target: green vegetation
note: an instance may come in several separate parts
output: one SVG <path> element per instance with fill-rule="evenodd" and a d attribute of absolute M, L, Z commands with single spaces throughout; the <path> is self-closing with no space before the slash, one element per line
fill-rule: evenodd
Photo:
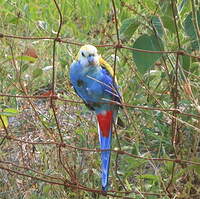
<path fill-rule="evenodd" d="M 15 0 L 0 0 L 0 110 L 0 198 L 6 199 L 11 198 L 46 199 L 63 198 L 135 198 L 139 199 L 146 198 L 150 199 L 163 198 L 200 199 L 200 62 L 200 2 L 193 0 L 128 0 L 124 1 L 116 0 L 57 0 L 62 16 L 62 22 L 59 34 L 60 39 L 54 40 L 57 36 L 60 22 L 60 16 L 54 0 Z M 126 105 L 120 112 L 120 116 L 126 124 L 125 128 L 117 127 L 117 132 L 113 136 L 113 148 L 110 172 L 110 186 L 107 197 L 101 193 L 100 172 L 100 152 L 96 150 L 99 146 L 95 116 L 87 109 L 74 92 L 69 80 L 69 67 L 76 55 L 81 45 L 86 43 L 97 45 L 102 57 L 115 67 L 119 85 Z M 52 87 L 58 98 L 47 98 L 53 94 Z M 115 48 L 117 44 L 117 56 L 115 61 Z M 113 1 L 116 9 L 114 13 Z M 55 75 L 53 82 L 53 71 Z M 116 30 L 116 21 L 118 26 Z"/>

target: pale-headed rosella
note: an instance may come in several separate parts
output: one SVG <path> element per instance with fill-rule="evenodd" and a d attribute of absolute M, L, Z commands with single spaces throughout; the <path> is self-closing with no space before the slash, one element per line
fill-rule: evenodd
<path fill-rule="evenodd" d="M 115 78 L 113 78 L 114 73 L 112 68 L 98 53 L 96 47 L 89 45 L 83 45 L 80 49 L 76 58 L 71 65 L 70 70 L 70 80 L 73 87 L 77 94 L 81 98 L 88 108 L 96 113 L 98 124 L 98 130 L 100 146 L 101 150 L 106 150 L 101 152 L 101 156 L 102 182 L 102 190 L 107 192 L 108 184 L 109 170 L 110 164 L 112 133 L 113 125 L 116 121 L 119 105 L 112 102 L 121 102 L 121 98 Z"/>

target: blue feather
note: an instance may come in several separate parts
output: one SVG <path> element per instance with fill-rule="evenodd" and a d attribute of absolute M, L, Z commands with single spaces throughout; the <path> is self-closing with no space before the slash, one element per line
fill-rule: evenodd
<path fill-rule="evenodd" d="M 115 104 L 109 103 L 108 104 L 109 100 L 114 101 L 121 102 L 121 97 L 117 87 L 116 83 L 110 73 L 104 68 L 99 65 L 95 66 L 87 65 L 83 65 L 78 61 L 74 61 L 70 68 L 70 80 L 74 88 L 77 93 L 82 99 L 88 107 L 95 111 L 96 114 L 103 114 L 107 111 L 112 111 L 113 113 L 112 118 L 112 122 L 114 122 L 119 108 L 119 106 Z M 102 170 L 102 190 L 107 192 L 108 186 L 109 169 L 111 153 L 110 151 L 101 151 L 101 158 L 102 162 L 101 166 Z M 107 149 L 111 149 L 112 133 L 112 124 L 109 131 L 109 136 L 104 136 L 100 129 L 98 124 L 98 128 L 100 147 L 102 150 Z"/>
<path fill-rule="evenodd" d="M 111 152 L 109 151 L 102 151 L 101 154 L 101 163 L 102 177 L 101 182 L 102 180 L 102 189 L 103 191 L 107 191 L 108 187 L 109 167 L 110 169 L 110 160 Z M 102 131 L 101 133 L 100 128 L 98 128 L 99 139 L 100 145 L 101 150 L 110 149 L 111 149 L 112 137 L 112 132 L 110 129 L 109 136 L 110 137 L 106 137 L 102 136 Z"/>

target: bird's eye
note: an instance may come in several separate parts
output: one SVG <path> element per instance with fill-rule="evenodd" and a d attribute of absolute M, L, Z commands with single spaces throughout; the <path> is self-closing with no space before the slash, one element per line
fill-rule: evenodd
<path fill-rule="evenodd" d="M 85 56 L 85 54 L 83 52 L 81 53 L 84 58 Z"/>

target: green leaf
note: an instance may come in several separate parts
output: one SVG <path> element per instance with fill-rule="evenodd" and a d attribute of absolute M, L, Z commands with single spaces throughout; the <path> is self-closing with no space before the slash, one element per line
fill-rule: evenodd
<path fill-rule="evenodd" d="M 157 16 L 151 16 L 151 22 L 154 29 L 159 37 L 162 38 L 162 37 L 164 33 L 164 28 L 160 18 Z"/>
<path fill-rule="evenodd" d="M 37 78 L 37 77 L 42 75 L 43 71 L 42 69 L 38 68 L 36 68 L 33 72 L 33 79 Z"/>
<path fill-rule="evenodd" d="M 185 34 L 190 38 L 191 42 L 190 44 L 191 48 L 192 51 L 198 49 L 200 49 L 200 41 L 197 35 L 197 34 L 194 24 L 194 20 L 192 14 L 192 12 L 190 12 L 185 19 L 183 23 Z M 200 10 L 196 12 L 197 16 L 197 20 L 198 24 L 197 24 L 200 28 Z"/>
<path fill-rule="evenodd" d="M 191 59 L 191 57 L 186 55 L 182 55 L 180 58 L 182 59 L 180 59 L 181 61 L 181 65 L 183 68 L 184 69 L 187 71 L 190 71 Z"/>
<path fill-rule="evenodd" d="M 2 120 L 0 120 L 0 129 L 4 128 L 4 125 L 5 125 L 6 128 L 8 127 L 8 119 L 7 116 L 3 115 L 0 113 L 0 116 Z M 3 123 L 2 123 L 2 120 L 3 120 Z M 3 124 L 5 124 L 3 125 Z"/>
<path fill-rule="evenodd" d="M 157 9 L 157 1 L 153 0 L 149 0 L 147 1 L 143 1 L 144 8 L 145 7 L 146 7 L 150 10 L 154 10 Z"/>
<path fill-rule="evenodd" d="M 167 174 L 170 174 L 172 172 L 173 166 L 173 162 L 167 161 L 163 164 L 165 164 L 165 167 L 164 167 Z M 166 158 L 168 158 L 167 156 Z"/>
<path fill-rule="evenodd" d="M 16 59 L 19 60 L 24 61 L 35 62 L 37 59 L 33 57 L 27 56 L 17 56 Z"/>
<path fill-rule="evenodd" d="M 149 87 L 152 88 L 156 88 L 159 83 L 160 83 L 161 79 L 161 74 L 162 74 L 160 70 L 150 70 L 150 72 L 145 74 L 146 75 L 148 75 L 149 81 Z"/>
<path fill-rule="evenodd" d="M 9 117 L 13 117 L 17 115 L 18 113 L 19 115 L 19 111 L 16 109 L 11 108 L 7 108 L 2 111 L 4 112 L 0 112 L 0 115 L 3 115 Z"/>
<path fill-rule="evenodd" d="M 159 6 L 163 14 L 164 12 L 165 15 L 168 14 L 168 9 L 169 11 L 171 7 L 170 4 L 171 2 L 167 0 L 159 0 Z"/>
<path fill-rule="evenodd" d="M 125 40 L 125 41 L 129 40 L 132 36 L 133 34 L 137 29 L 140 24 L 139 20 L 138 19 L 134 17 L 135 18 L 131 18 L 125 19 L 122 23 L 122 24 L 120 28 L 120 36 L 121 40 Z"/>
<path fill-rule="evenodd" d="M 52 187 L 50 184 L 46 184 L 43 188 L 43 192 L 46 194 L 47 194 L 51 191 Z"/>
<path fill-rule="evenodd" d="M 187 168 L 191 170 L 192 170 L 193 168 L 200 177 L 200 166 L 198 165 L 197 165 L 193 164 L 195 165 L 191 165 Z M 193 158 L 193 160 L 191 161 L 195 162 L 200 163 L 200 159 L 198 158 Z"/>
<path fill-rule="evenodd" d="M 138 179 L 143 179 L 152 180 L 158 182 L 159 181 L 159 177 L 155 175 L 149 174 L 145 174 L 137 176 Z"/>
<path fill-rule="evenodd" d="M 192 51 L 194 51 L 200 49 L 200 40 L 195 40 L 191 41 L 190 45 L 189 45 L 187 50 L 191 52 Z"/>
<path fill-rule="evenodd" d="M 165 16 L 173 17 L 173 13 L 174 11 L 175 16 L 178 16 L 178 11 L 176 6 L 175 5 L 173 10 L 172 12 L 172 8 L 171 1 L 167 0 L 159 0 L 159 3 L 160 11 L 164 17 Z"/>
<path fill-rule="evenodd" d="M 198 75 L 200 74 L 200 63 L 198 62 L 193 62 L 191 65 L 191 70 L 190 70 L 193 74 Z"/>
<path fill-rule="evenodd" d="M 29 64 L 25 63 L 27 64 L 22 65 L 21 70 L 23 72 L 24 72 L 29 68 L 30 64 Z"/>
<path fill-rule="evenodd" d="M 33 57 L 27 56 L 17 56 L 16 59 L 20 61 L 24 61 L 35 62 L 37 59 Z M 14 58 L 11 56 L 6 57 L 9 59 L 7 60 L 11 60 Z"/>
<path fill-rule="evenodd" d="M 161 17 L 161 19 L 165 28 L 167 29 L 172 33 L 176 33 L 176 29 L 174 25 L 174 21 L 172 17 L 164 15 L 164 16 Z"/>
<path fill-rule="evenodd" d="M 133 51 L 133 55 L 134 61 L 139 72 L 143 74 L 149 70 L 162 55 L 162 53 L 157 53 L 143 52 Z M 153 35 L 150 36 L 146 34 L 145 34 L 141 36 L 134 42 L 133 47 L 134 48 L 145 50 L 154 51 L 162 51 L 164 48 L 162 41 L 162 40 Z"/>
<path fill-rule="evenodd" d="M 17 24 L 19 21 L 19 17 L 14 17 L 8 21 L 10 22 L 8 23 Z"/>
<path fill-rule="evenodd" d="M 128 166 L 127 171 L 129 171 L 133 172 L 133 170 L 135 170 L 143 166 L 147 161 L 142 159 L 134 159 L 130 157 L 126 157 L 125 160 L 126 161 Z"/>
<path fill-rule="evenodd" d="M 178 9 L 179 13 L 180 13 L 186 5 L 188 8 L 188 0 L 182 0 L 178 6 Z"/>
<path fill-rule="evenodd" d="M 190 12 L 185 19 L 183 23 L 184 27 L 184 30 L 187 36 L 188 36 L 192 39 L 195 40 L 193 39 L 197 39 L 197 34 L 194 26 L 193 21 L 194 20 L 192 16 L 192 12 Z M 200 26 L 200 10 L 199 12 L 198 10 L 197 15 L 198 26 Z"/>

